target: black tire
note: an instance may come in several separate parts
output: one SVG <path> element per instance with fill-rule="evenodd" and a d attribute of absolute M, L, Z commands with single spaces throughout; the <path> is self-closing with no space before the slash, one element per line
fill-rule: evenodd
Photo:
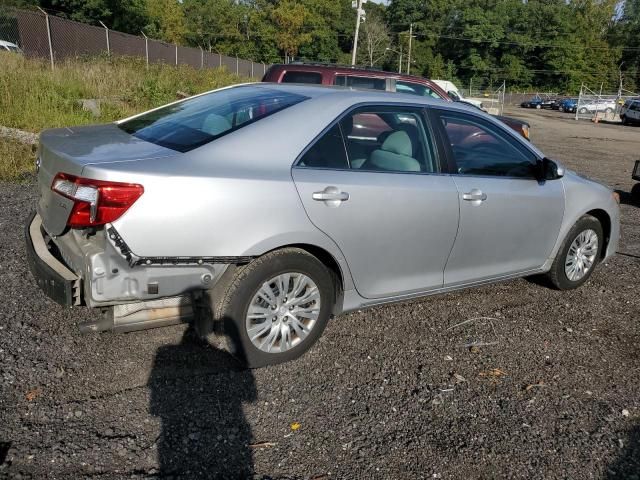
<path fill-rule="evenodd" d="M 609 114 L 613 112 L 614 110 L 612 108 L 608 107 L 605 109 L 605 113 Z"/>
<path fill-rule="evenodd" d="M 588 215 L 584 215 L 576 222 L 567 235 L 563 243 L 557 253 L 551 268 L 546 277 L 554 287 L 560 290 L 568 290 L 578 288 L 589 279 L 600 259 L 603 245 L 603 232 L 601 224 L 595 217 Z M 595 260 L 590 268 L 583 277 L 575 281 L 569 279 L 565 271 L 565 262 L 570 246 L 579 234 L 588 229 L 592 230 L 597 234 L 598 240 L 598 249 Z"/>
<path fill-rule="evenodd" d="M 333 311 L 336 299 L 337 282 L 332 272 L 328 269 L 315 257 L 302 249 L 294 248 L 288 248 L 271 252 L 238 269 L 220 301 L 216 303 L 214 317 L 222 322 L 227 350 L 248 368 L 257 368 L 294 360 L 306 352 L 320 337 Z M 302 341 L 285 352 L 277 353 L 264 352 L 253 344 L 247 331 L 246 318 L 249 305 L 259 288 L 270 279 L 287 272 L 301 273 L 309 277 L 317 285 L 320 295 L 320 312 L 311 330 Z"/>
<path fill-rule="evenodd" d="M 535 106 L 536 109 L 541 109 L 542 107 L 542 106 L 538 104 L 538 105 Z"/>
<path fill-rule="evenodd" d="M 640 183 L 636 183 L 632 188 L 630 194 L 631 192 L 631 197 L 633 201 L 639 204 L 640 204 Z"/>
<path fill-rule="evenodd" d="M 621 119 L 622 125 L 628 125 L 628 121 L 626 116 L 622 116 Z"/>
<path fill-rule="evenodd" d="M 587 109 L 583 107 L 584 108 L 580 108 L 578 113 L 583 114 L 587 113 L 588 111 Z"/>

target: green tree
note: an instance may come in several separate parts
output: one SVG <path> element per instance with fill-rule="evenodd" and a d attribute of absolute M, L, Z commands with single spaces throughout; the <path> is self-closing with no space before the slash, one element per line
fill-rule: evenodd
<path fill-rule="evenodd" d="M 186 24 L 182 3 L 177 0 L 147 0 L 147 12 L 150 21 L 145 28 L 147 35 L 164 40 L 168 42 L 179 44 L 182 43 L 187 33 Z"/>

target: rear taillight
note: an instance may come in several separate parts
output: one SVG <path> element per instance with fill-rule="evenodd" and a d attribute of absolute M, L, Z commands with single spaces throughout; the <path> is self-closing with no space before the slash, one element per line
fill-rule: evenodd
<path fill-rule="evenodd" d="M 144 189 L 142 185 L 98 180 L 78 177 L 63 173 L 58 173 L 52 183 L 52 190 L 74 201 L 73 207 L 67 223 L 68 227 L 86 227 L 99 226 L 114 221 L 124 214 L 143 193 Z"/>

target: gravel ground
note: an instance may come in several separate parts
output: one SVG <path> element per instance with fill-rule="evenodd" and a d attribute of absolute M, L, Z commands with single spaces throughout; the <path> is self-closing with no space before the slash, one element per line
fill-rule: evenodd
<path fill-rule="evenodd" d="M 577 291 L 559 292 L 522 280 L 344 315 L 331 322 L 318 345 L 298 361 L 255 371 L 243 371 L 225 354 L 198 342 L 184 325 L 130 334 L 79 334 L 75 324 L 94 315 L 85 309 L 64 309 L 51 302 L 36 288 L 25 263 L 21 227 L 36 197 L 33 186 L 0 184 L 0 455 L 0 478 L 145 478 L 154 476 L 196 478 L 404 478 L 640 479 L 640 211 L 623 193 L 621 254 L 599 267 L 589 283 Z M 532 124 L 534 142 L 570 167 L 604 181 L 623 192 L 630 191 L 632 160 L 640 158 L 640 128 L 578 123 L 556 112 L 512 111 Z M 463 346 L 469 341 L 492 343 L 474 350 Z"/>

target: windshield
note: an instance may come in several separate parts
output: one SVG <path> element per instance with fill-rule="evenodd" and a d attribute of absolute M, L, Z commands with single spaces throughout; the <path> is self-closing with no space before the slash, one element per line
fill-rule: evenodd
<path fill-rule="evenodd" d="M 279 90 L 253 86 L 243 86 L 212 92 L 161 108 L 119 124 L 119 128 L 140 139 L 181 152 L 186 152 L 210 142 L 220 137 L 302 101 L 309 97 Z"/>

